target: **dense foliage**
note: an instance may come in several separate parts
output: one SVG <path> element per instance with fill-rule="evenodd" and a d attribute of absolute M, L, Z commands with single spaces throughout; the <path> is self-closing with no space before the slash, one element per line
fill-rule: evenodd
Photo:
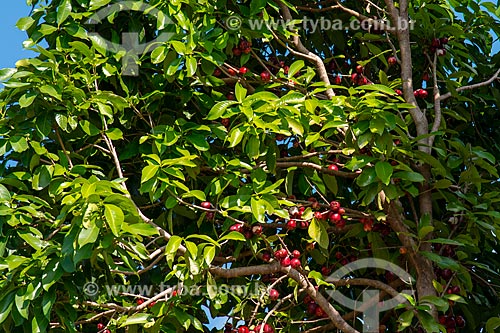
<path fill-rule="evenodd" d="M 415 289 L 407 303 L 381 314 L 379 332 L 493 332 L 500 324 L 500 283 L 499 140 L 498 121 L 500 56 L 491 50 L 500 31 L 498 3 L 457 0 L 374 1 L 340 0 L 306 1 L 149 0 L 144 2 L 160 11 L 155 16 L 140 12 L 140 3 L 127 2 L 96 25 L 87 21 L 114 0 L 30 0 L 32 15 L 20 19 L 17 26 L 28 33 L 26 46 L 40 53 L 36 58 L 19 60 L 15 68 L 0 70 L 4 88 L 0 93 L 0 330 L 6 332 L 174 332 L 186 331 L 291 332 L 361 332 L 362 315 L 331 299 L 327 291 L 336 288 L 356 300 L 366 288 L 381 290 L 381 298 L 388 300 L 403 289 Z M 138 76 L 121 75 L 126 71 L 125 50 L 110 50 L 104 39 L 120 44 L 124 32 L 138 32 L 142 44 L 168 32 L 169 41 L 156 43 L 137 58 Z M 391 261 L 406 270 L 417 281 L 411 286 L 382 269 L 362 269 L 340 279 L 325 281 L 331 272 L 359 259 L 372 257 Z M 365 29 L 319 29 L 302 23 L 340 20 L 347 27 L 357 19 Z"/>

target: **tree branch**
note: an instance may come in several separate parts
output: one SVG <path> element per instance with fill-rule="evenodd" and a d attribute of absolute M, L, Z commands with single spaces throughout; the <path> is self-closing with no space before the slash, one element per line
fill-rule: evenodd
<path fill-rule="evenodd" d="M 475 89 L 484 86 L 488 85 L 492 83 L 497 79 L 499 78 L 500 72 L 500 67 L 494 74 L 494 75 L 487 80 L 485 81 L 473 84 L 460 87 L 456 89 L 457 93 L 462 91 Z M 452 96 L 451 92 L 446 93 L 440 96 L 440 101 L 444 101 Z"/>

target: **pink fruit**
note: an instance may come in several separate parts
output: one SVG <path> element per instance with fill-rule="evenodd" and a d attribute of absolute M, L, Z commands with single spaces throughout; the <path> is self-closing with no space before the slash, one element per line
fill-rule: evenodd
<path fill-rule="evenodd" d="M 299 268 L 301 266 L 301 262 L 298 258 L 295 258 L 291 259 L 291 267 L 295 269 Z"/>
<path fill-rule="evenodd" d="M 276 301 L 279 297 L 280 296 L 278 291 L 275 289 L 271 289 L 269 292 L 269 298 L 274 301 Z"/>

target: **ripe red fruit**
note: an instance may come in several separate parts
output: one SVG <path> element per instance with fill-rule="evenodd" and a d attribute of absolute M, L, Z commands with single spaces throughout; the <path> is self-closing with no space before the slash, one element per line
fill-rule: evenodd
<path fill-rule="evenodd" d="M 97 326 L 98 331 L 99 330 L 103 330 L 105 326 L 103 323 L 98 323 Z"/>
<path fill-rule="evenodd" d="M 107 329 L 102 332 L 104 333 L 110 333 L 112 332 L 108 329 Z"/>
<path fill-rule="evenodd" d="M 342 219 L 342 216 L 338 213 L 331 212 L 329 215 L 329 218 L 331 222 L 336 224 L 337 223 Z"/>
<path fill-rule="evenodd" d="M 262 260 L 268 262 L 271 260 L 271 256 L 268 252 L 264 252 L 262 255 Z"/>
<path fill-rule="evenodd" d="M 452 289 L 453 294 L 460 294 L 461 290 L 462 289 L 458 286 L 453 286 Z"/>
<path fill-rule="evenodd" d="M 292 256 L 295 258 L 299 258 L 301 254 L 300 251 L 296 250 L 295 249 L 292 253 Z"/>
<path fill-rule="evenodd" d="M 358 82 L 359 85 L 364 85 L 368 84 L 368 79 L 365 77 L 363 77 L 359 79 Z"/>
<path fill-rule="evenodd" d="M 287 66 L 283 66 L 284 74 L 287 75 L 288 75 L 289 71 L 289 66 L 285 65 Z"/>
<path fill-rule="evenodd" d="M 445 325 L 447 318 L 448 317 L 444 315 L 440 315 L 438 319 L 440 324 L 443 325 Z"/>
<path fill-rule="evenodd" d="M 241 49 L 237 47 L 233 47 L 232 52 L 234 56 L 241 56 L 242 52 L 242 50 Z"/>
<path fill-rule="evenodd" d="M 343 258 L 343 254 L 339 251 L 338 252 L 337 251 L 335 255 L 336 259 L 337 259 L 339 260 Z"/>
<path fill-rule="evenodd" d="M 266 333 L 274 333 L 274 329 L 270 325 L 266 323 L 265 325 L 264 323 L 263 332 Z"/>
<path fill-rule="evenodd" d="M 334 78 L 334 82 L 336 85 L 340 85 L 342 81 L 342 77 L 339 75 L 338 75 Z"/>
<path fill-rule="evenodd" d="M 300 225 L 299 223 L 300 228 L 305 229 L 309 227 L 309 222 L 307 221 L 300 221 Z"/>
<path fill-rule="evenodd" d="M 391 66 L 395 65 L 397 62 L 397 61 L 396 57 L 392 56 L 390 56 L 387 60 L 388 64 Z"/>
<path fill-rule="evenodd" d="M 465 323 L 465 318 L 464 320 L 463 316 L 457 316 L 455 319 L 455 320 L 457 327 L 461 328 L 465 327 L 466 321 Z"/>
<path fill-rule="evenodd" d="M 310 302 L 309 304 L 308 302 L 307 309 L 307 313 L 311 315 L 314 315 L 318 306 L 315 302 Z"/>
<path fill-rule="evenodd" d="M 238 333 L 250 333 L 250 331 L 248 327 L 246 326 L 240 326 L 238 329 Z"/>
<path fill-rule="evenodd" d="M 431 43 L 431 46 L 437 48 L 441 45 L 441 43 L 439 39 L 435 38 L 434 38 Z"/>
<path fill-rule="evenodd" d="M 235 95 L 232 93 L 230 93 L 226 95 L 226 98 L 229 100 L 235 100 Z"/>
<path fill-rule="evenodd" d="M 397 95 L 402 96 L 403 94 L 403 92 L 399 89 L 395 89 L 395 91 Z"/>
<path fill-rule="evenodd" d="M 331 201 L 329 205 L 330 205 L 331 210 L 335 212 L 339 210 L 341 206 L 339 202 L 337 201 Z"/>
<path fill-rule="evenodd" d="M 216 68 L 213 73 L 213 76 L 217 77 L 221 76 L 222 72 L 219 68 Z"/>
<path fill-rule="evenodd" d="M 230 68 L 227 70 L 229 75 L 231 76 L 235 76 L 236 75 L 236 71 L 234 69 Z"/>
<path fill-rule="evenodd" d="M 286 257 L 287 255 L 287 251 L 284 249 L 279 250 L 275 251 L 274 256 L 274 257 L 278 259 L 282 259 Z"/>
<path fill-rule="evenodd" d="M 246 239 L 251 239 L 253 236 L 253 232 L 251 230 L 245 229 L 247 230 L 243 230 L 243 233 Z"/>
<path fill-rule="evenodd" d="M 344 228 L 346 224 L 346 220 L 344 219 L 342 219 L 336 223 L 336 227 L 340 229 L 343 229 Z"/>
<path fill-rule="evenodd" d="M 148 304 L 148 307 L 151 308 L 157 303 L 155 302 L 150 302 L 152 303 Z"/>
<path fill-rule="evenodd" d="M 206 201 L 205 201 L 201 203 L 200 206 L 206 209 L 210 209 L 212 206 L 210 202 Z"/>
<path fill-rule="evenodd" d="M 318 211 L 314 213 L 314 217 L 319 220 L 323 220 L 324 219 L 324 215 L 320 212 Z"/>
<path fill-rule="evenodd" d="M 215 213 L 213 212 L 207 212 L 206 214 L 206 218 L 209 220 L 213 220 L 215 217 Z"/>
<path fill-rule="evenodd" d="M 356 72 L 360 74 L 364 71 L 364 67 L 360 65 L 357 65 L 356 68 Z"/>
<path fill-rule="evenodd" d="M 292 219 L 287 222 L 286 227 L 289 230 L 294 230 L 297 226 L 297 224 L 295 220 Z"/>
<path fill-rule="evenodd" d="M 448 280 L 452 278 L 453 272 L 449 269 L 443 269 L 442 273 L 441 271 L 441 276 L 444 280 Z"/>
<path fill-rule="evenodd" d="M 351 81 L 352 83 L 356 83 L 358 78 L 358 74 L 356 73 L 352 73 L 351 76 Z"/>
<path fill-rule="evenodd" d="M 423 74 L 422 79 L 422 80 L 427 81 L 429 81 L 430 78 L 428 73 L 427 72 Z"/>
<path fill-rule="evenodd" d="M 330 275 L 331 271 L 331 269 L 330 268 L 326 266 L 322 266 L 321 268 L 321 272 L 323 276 L 327 276 Z"/>
<path fill-rule="evenodd" d="M 292 258 L 294 259 L 291 259 L 291 267 L 295 269 L 299 268 L 301 266 L 301 262 L 300 259 L 296 258 Z"/>
<path fill-rule="evenodd" d="M 140 305 L 144 303 L 144 299 L 137 299 L 136 302 L 137 305 Z"/>
<path fill-rule="evenodd" d="M 231 226 L 229 230 L 231 231 L 235 231 L 240 232 L 242 231 L 243 225 L 239 223 L 236 223 Z"/>
<path fill-rule="evenodd" d="M 280 296 L 278 291 L 275 289 L 271 289 L 269 292 L 269 298 L 274 301 L 276 301 L 279 297 Z"/>
<path fill-rule="evenodd" d="M 339 169 L 337 165 L 335 164 L 330 164 L 328 167 L 329 170 L 338 171 Z"/>
<path fill-rule="evenodd" d="M 447 50 L 443 49 L 440 48 L 436 50 L 436 54 L 439 56 L 444 56 L 446 55 L 446 51 Z"/>
<path fill-rule="evenodd" d="M 239 48 L 243 50 L 243 49 L 247 49 L 247 48 L 251 47 L 251 46 L 250 42 L 244 39 L 242 39 L 239 44 Z"/>
<path fill-rule="evenodd" d="M 221 118 L 221 123 L 223 126 L 227 128 L 228 126 L 229 128 L 230 123 L 230 119 L 228 118 L 223 118 L 222 120 Z"/>
<path fill-rule="evenodd" d="M 243 75 L 247 73 L 248 72 L 248 68 L 246 67 L 241 67 L 239 70 L 239 74 Z"/>
<path fill-rule="evenodd" d="M 322 308 L 318 306 L 315 311 L 315 315 L 318 317 L 324 317 L 326 314 Z"/>
<path fill-rule="evenodd" d="M 338 210 L 338 212 L 340 215 L 344 215 L 345 213 L 345 209 L 342 207 L 341 206 Z"/>
<path fill-rule="evenodd" d="M 251 53 L 251 49 L 252 51 L 251 47 L 250 47 L 243 49 L 243 53 L 247 54 Z"/>
<path fill-rule="evenodd" d="M 285 267 L 289 267 L 291 265 L 291 261 L 289 257 L 286 257 L 282 259 L 280 263 L 281 263 L 281 266 Z"/>
<path fill-rule="evenodd" d="M 443 45 L 448 44 L 449 40 L 447 37 L 442 37 L 444 38 L 440 38 L 440 43 Z"/>
<path fill-rule="evenodd" d="M 264 71 L 262 72 L 261 72 L 260 76 L 262 81 L 266 82 L 270 81 L 271 76 L 269 72 L 268 71 Z"/>

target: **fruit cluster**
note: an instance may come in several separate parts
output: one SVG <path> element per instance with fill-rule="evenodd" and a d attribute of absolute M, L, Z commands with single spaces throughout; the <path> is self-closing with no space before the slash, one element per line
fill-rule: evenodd
<path fill-rule="evenodd" d="M 245 325 L 239 326 L 238 329 L 233 329 L 233 328 L 232 324 L 228 323 L 226 323 L 224 329 L 223 333 L 259 333 L 261 330 L 261 328 L 264 333 L 274 333 L 274 328 L 270 325 L 266 323 L 267 324 L 260 324 L 256 325 L 254 329 L 252 330 L 247 326 Z"/>
<path fill-rule="evenodd" d="M 418 98 L 424 99 L 428 97 L 428 93 L 427 90 L 419 88 L 414 91 L 414 96 Z"/>
<path fill-rule="evenodd" d="M 446 49 L 444 48 L 448 43 L 448 38 L 444 37 L 442 38 L 433 38 L 431 42 L 431 45 L 429 49 L 430 53 L 436 53 L 436 55 L 441 56 L 447 55 L 446 54 Z"/>
<path fill-rule="evenodd" d="M 447 315 L 442 315 L 440 316 L 439 317 L 439 323 L 444 326 L 446 327 L 446 332 L 449 333 L 455 333 L 457 328 L 461 328 L 465 327 L 466 323 L 465 319 L 461 316 Z"/>
<path fill-rule="evenodd" d="M 245 39 L 241 39 L 237 47 L 236 45 L 232 50 L 233 55 L 236 56 L 241 56 L 243 52 L 243 54 L 247 54 L 251 53 L 252 48 L 250 47 L 252 46 L 250 42 Z"/>

